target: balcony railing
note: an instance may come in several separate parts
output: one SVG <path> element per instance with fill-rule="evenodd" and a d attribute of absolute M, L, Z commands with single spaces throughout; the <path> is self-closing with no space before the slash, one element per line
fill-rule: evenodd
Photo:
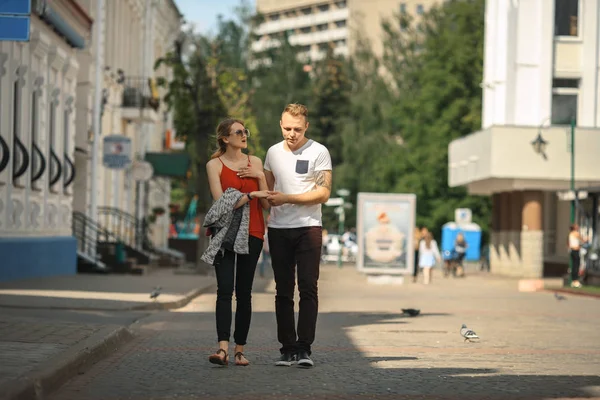
<path fill-rule="evenodd" d="M 156 83 L 156 82 L 153 78 L 137 77 L 127 77 L 123 84 L 124 88 L 123 93 L 122 107 L 127 108 L 139 108 L 137 109 L 151 108 L 157 111 L 160 105 L 160 97 Z"/>

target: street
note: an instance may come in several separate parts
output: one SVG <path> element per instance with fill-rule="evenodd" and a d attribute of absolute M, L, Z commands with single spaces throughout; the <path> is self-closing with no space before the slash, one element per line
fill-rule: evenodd
<path fill-rule="evenodd" d="M 207 358 L 216 348 L 214 294 L 204 294 L 181 309 L 155 312 L 132 325 L 137 337 L 110 356 L 70 381 L 50 398 L 57 400 L 104 399 L 240 398 L 245 399 L 418 399 L 422 398 L 521 399 L 600 398 L 600 307 L 597 299 L 568 295 L 567 300 L 557 301 L 552 292 L 518 293 L 517 281 L 475 274 L 463 279 L 443 279 L 437 271 L 432 284 L 379 285 L 370 282 L 351 267 L 323 266 L 320 280 L 320 310 L 316 342 L 313 348 L 314 369 L 274 366 L 279 346 L 275 337 L 274 286 L 270 279 L 256 278 L 253 300 L 254 312 L 246 354 L 251 363 L 250 367 L 217 367 L 208 363 Z M 463 322 L 482 338 L 477 342 L 465 342 L 458 332 Z M 422 313 L 414 319 L 403 315 L 400 308 L 418 308 Z"/>

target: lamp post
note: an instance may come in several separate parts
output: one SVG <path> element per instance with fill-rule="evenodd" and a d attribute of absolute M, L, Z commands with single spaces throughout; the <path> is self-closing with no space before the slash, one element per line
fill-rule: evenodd
<path fill-rule="evenodd" d="M 575 222 L 575 210 L 577 198 L 577 194 L 575 190 L 575 134 L 574 136 L 575 128 L 575 118 L 572 116 L 570 126 L 570 190 L 573 195 L 573 199 L 571 202 L 570 219 L 570 223 L 572 226 Z M 572 282 L 572 274 L 573 264 L 572 259 L 573 258 L 569 257 L 569 269 L 568 280 L 570 286 Z"/>
<path fill-rule="evenodd" d="M 345 212 L 346 204 L 345 197 L 350 196 L 350 191 L 347 189 L 340 189 L 336 192 L 341 199 L 341 203 L 335 210 L 338 215 L 338 219 L 339 223 L 338 227 L 339 243 L 338 258 L 337 262 L 338 268 L 342 268 L 342 256 L 343 244 L 342 237 L 344 233 L 345 225 Z"/>

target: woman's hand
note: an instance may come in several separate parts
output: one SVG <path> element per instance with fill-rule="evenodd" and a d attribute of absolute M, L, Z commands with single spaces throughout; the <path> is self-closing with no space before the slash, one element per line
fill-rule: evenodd
<path fill-rule="evenodd" d="M 265 199 L 269 196 L 269 192 L 267 190 L 263 190 L 261 191 L 254 191 L 250 193 L 250 195 L 252 198 Z"/>
<path fill-rule="evenodd" d="M 257 165 L 250 165 L 252 166 L 248 166 L 241 168 L 238 172 L 238 176 L 241 178 L 251 178 L 262 179 L 265 177 L 264 172 L 261 166 Z"/>

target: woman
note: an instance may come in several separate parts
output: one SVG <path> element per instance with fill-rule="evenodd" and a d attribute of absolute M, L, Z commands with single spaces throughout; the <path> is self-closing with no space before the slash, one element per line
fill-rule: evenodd
<path fill-rule="evenodd" d="M 235 344 L 234 356 L 236 365 L 246 366 L 250 364 L 243 352 L 247 339 L 251 318 L 251 292 L 257 263 L 262 250 L 265 230 L 263 215 L 263 209 L 268 209 L 269 205 L 266 199 L 268 190 L 261 159 L 244 154 L 241 149 L 247 149 L 250 133 L 241 120 L 229 118 L 221 122 L 217 128 L 217 136 L 218 148 L 206 165 L 210 190 L 213 198 L 216 202 L 228 188 L 233 188 L 244 194 L 233 207 L 237 209 L 249 203 L 248 246 L 249 254 L 237 254 L 233 251 L 225 249 L 218 253 L 214 261 L 217 283 L 216 321 L 219 349 L 208 358 L 212 364 L 227 365 L 229 360 L 228 352 L 232 317 L 232 297 L 235 286 L 237 307 L 236 309 L 234 338 Z"/>
<path fill-rule="evenodd" d="M 581 236 L 578 224 L 573 224 L 570 228 L 570 232 L 568 236 L 568 244 L 570 252 L 571 262 L 571 287 L 581 287 L 581 283 L 579 281 L 580 257 L 580 252 L 582 244 L 585 242 Z"/>
<path fill-rule="evenodd" d="M 441 263 L 441 258 L 437 244 L 430 232 L 427 232 L 424 237 L 421 241 L 419 245 L 419 266 L 423 271 L 424 280 L 424 284 L 429 284 L 431 280 L 431 272 L 432 268 L 436 265 L 436 262 Z"/>

